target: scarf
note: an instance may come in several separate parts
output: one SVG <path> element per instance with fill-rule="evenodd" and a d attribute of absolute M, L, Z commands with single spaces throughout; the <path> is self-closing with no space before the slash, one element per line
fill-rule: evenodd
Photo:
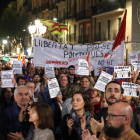
<path fill-rule="evenodd" d="M 72 127 L 73 127 L 73 128 L 76 132 L 78 140 L 82 140 L 81 136 L 82 132 L 80 119 L 78 117 L 76 113 L 73 109 L 71 109 L 70 116 L 71 119 L 73 119 L 74 123 Z M 87 110 L 84 114 L 86 121 L 86 125 L 85 129 L 88 129 L 92 135 L 92 133 L 90 123 L 91 115 L 92 114 L 88 111 Z"/>

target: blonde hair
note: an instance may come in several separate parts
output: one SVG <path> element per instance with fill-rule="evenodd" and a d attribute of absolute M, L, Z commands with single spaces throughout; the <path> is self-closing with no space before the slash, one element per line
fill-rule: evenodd
<path fill-rule="evenodd" d="M 99 90 L 95 89 L 97 90 L 97 97 L 101 97 L 102 95 L 101 91 Z M 95 90 L 94 85 L 95 87 L 95 84 L 91 84 L 89 88 L 89 90 L 93 89 L 94 88 Z"/>

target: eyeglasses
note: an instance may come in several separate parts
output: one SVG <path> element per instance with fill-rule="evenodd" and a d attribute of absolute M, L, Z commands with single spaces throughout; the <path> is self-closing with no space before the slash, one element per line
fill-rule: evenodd
<path fill-rule="evenodd" d="M 114 116 L 115 117 L 118 117 L 123 116 L 121 117 L 126 117 L 126 115 L 117 115 L 109 114 L 106 116 L 110 119 L 108 120 L 112 120 Z"/>

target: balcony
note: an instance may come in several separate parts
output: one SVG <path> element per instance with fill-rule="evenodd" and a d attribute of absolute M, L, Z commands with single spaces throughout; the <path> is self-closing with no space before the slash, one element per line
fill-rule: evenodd
<path fill-rule="evenodd" d="M 34 15 L 38 14 L 38 9 L 36 7 L 34 10 L 33 8 L 32 14 Z"/>
<path fill-rule="evenodd" d="M 115 40 L 118 32 L 118 30 L 114 30 L 109 33 L 107 31 L 103 32 L 99 32 L 94 34 L 94 42 L 101 41 Z"/>
<path fill-rule="evenodd" d="M 91 19 L 92 15 L 92 11 L 90 10 L 84 10 L 86 11 L 82 11 L 78 13 L 77 13 L 76 18 L 77 22 L 78 20 Z"/>
<path fill-rule="evenodd" d="M 92 11 L 93 15 L 92 13 L 93 16 L 101 14 L 108 12 L 110 12 L 116 10 L 120 8 L 124 8 L 124 2 L 122 2 L 119 0 L 117 0 L 118 2 L 113 1 L 115 2 L 109 2 L 105 1 L 97 3 L 95 7 L 94 5 L 92 8 Z M 119 10 L 117 11 L 115 12 L 122 12 Z"/>
<path fill-rule="evenodd" d="M 83 44 L 83 36 L 78 36 L 78 44 Z"/>
<path fill-rule="evenodd" d="M 70 11 L 65 12 L 65 19 L 67 20 L 72 18 L 76 18 L 76 11 L 74 10 L 75 11 L 72 10 Z"/>
<path fill-rule="evenodd" d="M 46 4 L 42 6 L 42 10 L 44 11 L 48 9 L 49 9 L 49 3 L 46 3 Z"/>

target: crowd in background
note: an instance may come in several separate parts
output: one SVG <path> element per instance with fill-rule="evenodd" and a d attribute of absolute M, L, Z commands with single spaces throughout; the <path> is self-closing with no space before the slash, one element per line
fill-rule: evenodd
<path fill-rule="evenodd" d="M 115 74 L 116 73 L 112 73 L 113 77 L 112 81 L 107 84 L 104 93 L 94 88 L 96 82 L 99 76 L 94 76 L 94 69 L 92 72 L 89 66 L 88 68 L 89 72 L 89 76 L 79 75 L 75 75 L 75 67 L 72 65 L 67 68 L 55 68 L 55 75 L 59 83 L 60 91 L 61 91 L 58 97 L 52 98 L 50 96 L 48 85 L 48 80 L 47 76 L 44 72 L 44 67 L 36 67 L 32 64 L 29 58 L 26 68 L 23 64 L 23 74 L 15 74 L 12 81 L 14 84 L 14 88 L 0 88 L 0 140 L 69 140 L 116 140 L 114 139 L 123 140 L 140 140 L 140 105 L 140 101 L 138 97 L 126 96 L 122 95 L 123 93 L 123 89 L 120 83 L 114 80 Z M 140 75 L 138 71 L 131 71 L 131 78 L 126 80 L 130 82 L 136 83 L 140 86 Z M 0 68 L 0 71 L 5 70 L 11 70 L 13 66 L 8 66 L 7 64 Z M 101 68 L 100 71 L 101 72 L 105 69 Z M 137 88 L 138 92 L 140 91 L 140 88 Z M 2 83 L 0 80 L 0 86 Z"/>

